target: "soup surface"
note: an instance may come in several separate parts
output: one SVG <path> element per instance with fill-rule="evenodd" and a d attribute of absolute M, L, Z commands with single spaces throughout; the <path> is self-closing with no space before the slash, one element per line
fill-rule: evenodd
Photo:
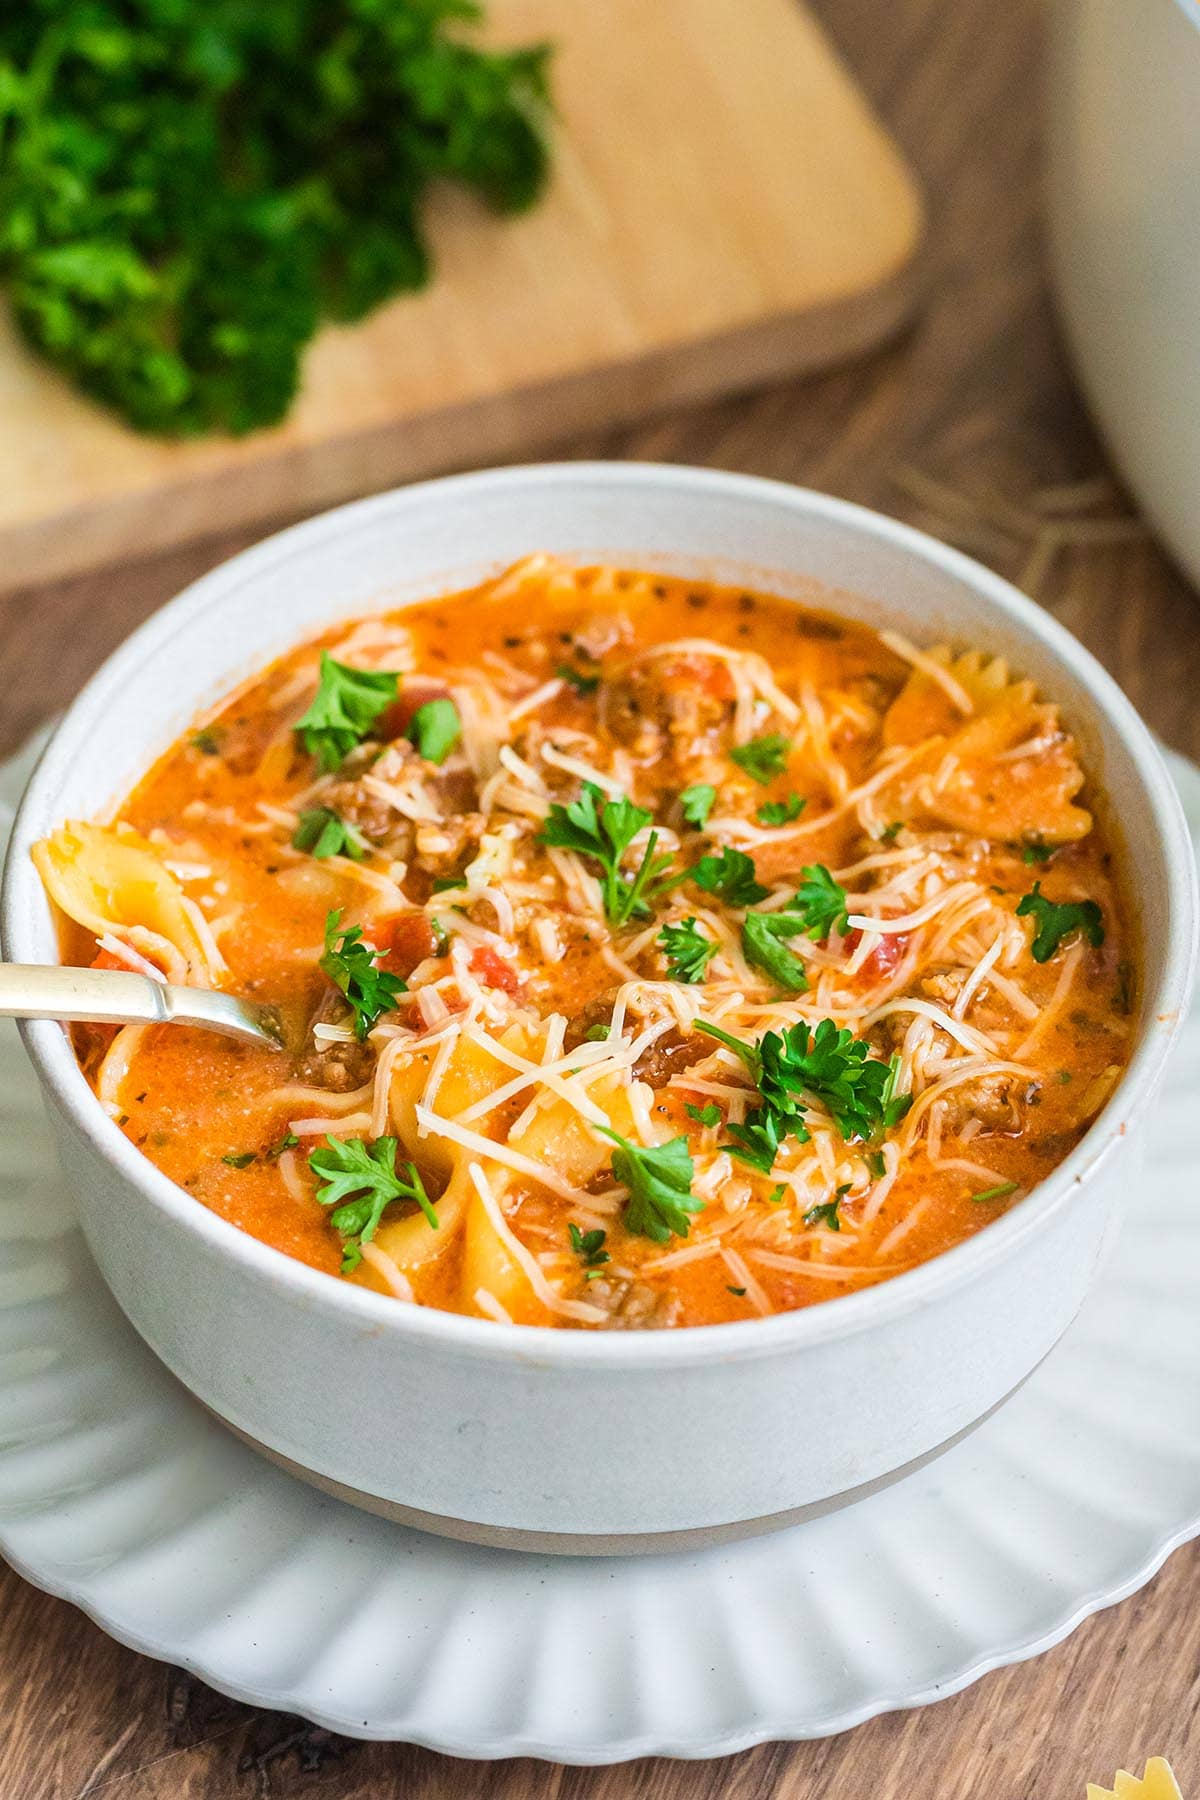
<path fill-rule="evenodd" d="M 1052 700 L 978 652 L 928 649 L 758 593 L 532 558 L 480 589 L 340 626 L 282 659 L 203 720 L 159 762 L 108 825 L 69 823 L 34 852 L 47 887 L 67 918 L 67 957 L 221 987 L 278 1004 L 286 1048 L 274 1053 L 179 1027 L 78 1028 L 77 1051 L 103 1105 L 158 1168 L 222 1217 L 313 1267 L 411 1302 L 504 1321 L 593 1329 L 738 1321 L 832 1298 L 915 1266 L 987 1226 L 1063 1159 L 1108 1098 L 1129 1056 L 1134 988 L 1119 886 L 1069 735 Z"/>

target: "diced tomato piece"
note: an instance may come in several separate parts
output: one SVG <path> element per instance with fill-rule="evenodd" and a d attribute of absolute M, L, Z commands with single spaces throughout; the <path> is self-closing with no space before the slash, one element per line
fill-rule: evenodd
<path fill-rule="evenodd" d="M 406 979 L 419 964 L 436 953 L 438 945 L 438 937 L 430 920 L 423 912 L 415 910 L 397 915 L 381 932 L 383 954 L 380 959 L 381 967 Z"/>
<path fill-rule="evenodd" d="M 481 945 L 473 951 L 470 964 L 472 971 L 490 986 L 515 995 L 521 986 L 520 977 L 510 964 L 489 946 Z"/>
<path fill-rule="evenodd" d="M 881 935 L 875 947 L 865 960 L 859 972 L 859 979 L 867 983 L 878 981 L 892 974 L 902 961 L 908 946 L 909 934 L 902 932 Z M 855 928 L 846 935 L 845 943 L 848 955 L 852 955 L 862 940 L 863 934 L 861 928 Z"/>

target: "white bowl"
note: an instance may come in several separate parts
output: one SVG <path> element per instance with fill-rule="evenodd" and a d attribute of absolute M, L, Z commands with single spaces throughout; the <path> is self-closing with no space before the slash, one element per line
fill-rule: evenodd
<path fill-rule="evenodd" d="M 886 1477 L 961 1433 L 1010 1392 L 1049 1350 L 1079 1307 L 1141 1161 L 1151 1103 L 1190 988 L 1196 879 L 1181 810 L 1158 752 L 1131 706 L 1095 661 L 1047 615 L 985 569 L 905 526 L 825 496 L 745 477 L 671 467 L 573 464 L 492 472 L 416 486 L 337 510 L 279 535 L 208 575 L 150 620 L 104 665 L 64 717 L 35 773 L 15 824 L 2 901 L 3 951 L 11 960 L 55 960 L 54 923 L 29 857 L 30 845 L 65 817 L 98 813 L 117 800 L 202 707 L 297 640 L 341 617 L 468 585 L 531 550 L 754 583 L 800 599 L 822 582 L 848 616 L 1006 654 L 1061 703 L 1120 823 L 1139 896 L 1145 992 L 1139 1042 L 1126 1077 L 1082 1143 L 1032 1195 L 976 1237 L 922 1267 L 865 1292 L 766 1320 L 667 1332 L 588 1334 L 509 1326 L 406 1306 L 316 1272 L 258 1243 L 198 1204 L 140 1155 L 95 1102 L 59 1026 L 35 1022 L 24 1029 L 92 1251 L 118 1302 L 153 1349 L 204 1403 L 262 1448 L 365 1504 L 449 1533 L 563 1548 L 624 1549 L 776 1523 Z"/>
<path fill-rule="evenodd" d="M 1200 441 L 1200 5 L 1198 0 L 1052 0 L 1045 99 L 1050 241 L 1059 308 L 1078 370 L 1100 426 L 1138 499 L 1194 580 L 1200 585 L 1200 509 L 1196 504 Z"/>

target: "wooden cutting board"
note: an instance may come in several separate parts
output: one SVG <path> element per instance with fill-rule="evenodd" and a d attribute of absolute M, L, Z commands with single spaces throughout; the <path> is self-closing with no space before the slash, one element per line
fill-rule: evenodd
<path fill-rule="evenodd" d="M 429 291 L 394 302 L 359 328 L 326 330 L 309 351 L 303 393 L 286 425 L 245 439 L 173 444 L 138 436 L 77 395 L 25 349 L 0 314 L 0 585 L 8 587 L 159 549 L 202 535 L 306 511 L 440 469 L 536 454 L 567 435 L 827 364 L 871 347 L 901 322 L 912 305 L 923 210 L 911 176 L 825 37 L 798 0 L 489 0 L 490 32 L 500 42 L 553 39 L 557 127 L 553 186 L 540 206 L 520 219 L 496 220 L 458 191 L 438 192 L 428 210 L 437 272 Z"/>

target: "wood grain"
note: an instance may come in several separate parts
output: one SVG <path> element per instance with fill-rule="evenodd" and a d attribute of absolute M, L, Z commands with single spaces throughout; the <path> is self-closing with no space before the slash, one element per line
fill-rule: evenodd
<path fill-rule="evenodd" d="M 112 1643 L 71 1608 L 36 1593 L 9 1570 L 0 1574 L 0 1795 L 3 1800 L 190 1800 L 282 1795 L 297 1800 L 775 1800 L 1082 1800 L 1085 1779 L 1103 1780 L 1157 1752 L 1171 1757 L 1188 1800 L 1200 1800 L 1200 1545 L 1180 1550 L 1142 1593 L 1089 1622 L 1042 1659 L 987 1676 L 963 1694 L 822 1743 L 767 1746 L 729 1760 L 691 1764 L 650 1761 L 604 1771 L 458 1762 L 406 1747 L 355 1745 L 233 1703 Z M 1072 388 L 1047 303 L 1037 211 L 1038 159 L 1035 123 L 1039 0 L 891 0 L 821 0 L 821 13 L 916 165 L 931 198 L 933 283 L 931 306 L 907 340 L 854 369 L 665 418 L 654 426 L 574 443 L 571 452 L 660 458 L 728 467 L 809 483 L 934 527 L 1011 576 L 1028 567 L 1037 545 L 1029 496 L 1060 484 L 1091 483 L 1107 466 Z M 1200 613 L 1197 598 L 1147 537 L 1060 552 L 1042 569 L 1040 598 L 1102 658 L 1164 738 L 1200 758 Z M 0 693 L 0 749 L 13 747 L 42 715 L 62 704 L 113 643 L 164 597 L 236 546 L 235 536 L 105 575 L 27 591 L 0 602 L 6 680 Z M 1130 515 L 1117 490 L 1092 511 Z"/>
<path fill-rule="evenodd" d="M 908 172 L 813 19 L 793 0 L 492 0 L 488 15 L 505 42 L 554 41 L 557 119 L 553 184 L 544 202 L 521 219 L 497 220 L 460 192 L 440 191 L 428 211 L 438 278 L 424 294 L 396 301 L 358 329 L 325 331 L 307 359 L 303 395 L 285 426 L 241 440 L 171 445 L 135 435 L 75 394 L 8 333 L 0 336 L 0 585 L 65 573 L 289 510 L 309 509 L 448 466 L 534 452 L 556 437 L 828 363 L 875 344 L 907 314 L 913 295 L 921 207 Z"/>

